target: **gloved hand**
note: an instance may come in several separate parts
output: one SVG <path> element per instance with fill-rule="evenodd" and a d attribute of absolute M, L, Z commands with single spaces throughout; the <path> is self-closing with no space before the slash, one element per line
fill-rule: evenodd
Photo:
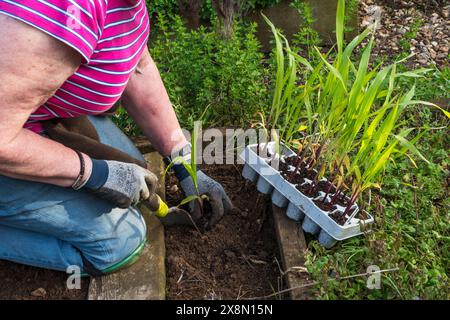
<path fill-rule="evenodd" d="M 199 170 L 197 173 L 198 189 L 200 195 L 204 194 L 208 196 L 212 211 L 212 213 L 207 226 L 210 227 L 214 226 L 223 216 L 231 211 L 233 207 L 232 203 L 221 184 L 211 178 Z M 179 182 L 186 196 L 195 195 L 197 194 L 196 189 L 191 177 L 189 176 Z M 202 214 L 200 205 L 198 201 L 190 201 L 190 210 L 192 215 L 195 220 L 199 218 Z"/>
<path fill-rule="evenodd" d="M 131 164 L 122 162 L 106 160 L 100 160 L 92 159 L 93 164 L 91 174 L 83 188 L 91 191 L 95 194 L 113 203 L 121 208 L 127 208 L 138 203 L 143 200 L 149 199 L 150 196 L 155 193 L 158 181 L 156 176 L 151 172 L 135 164 Z"/>

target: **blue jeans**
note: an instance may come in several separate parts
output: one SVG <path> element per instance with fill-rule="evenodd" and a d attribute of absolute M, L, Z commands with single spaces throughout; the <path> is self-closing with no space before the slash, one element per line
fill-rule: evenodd
<path fill-rule="evenodd" d="M 38 267 L 66 271 L 68 266 L 75 265 L 83 269 L 82 255 L 97 269 L 102 270 L 119 262 L 131 254 L 145 238 L 146 232 L 145 222 L 139 211 L 135 208 L 121 209 L 89 193 L 46 184 L 14 179 L 0 175 L 0 259 L 6 260 Z M 129 139 L 107 117 L 89 117 L 99 133 L 100 141 L 128 153 L 138 159 L 143 160 L 142 156 Z"/>

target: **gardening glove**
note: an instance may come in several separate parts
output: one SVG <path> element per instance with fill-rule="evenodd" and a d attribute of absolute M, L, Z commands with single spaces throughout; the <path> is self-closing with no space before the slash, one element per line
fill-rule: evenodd
<path fill-rule="evenodd" d="M 233 205 L 226 193 L 222 185 L 199 170 L 197 171 L 198 191 L 199 195 L 205 195 L 208 197 L 208 201 L 211 207 L 211 215 L 207 227 L 213 227 L 222 217 L 233 209 Z M 180 184 L 186 196 L 195 195 L 197 194 L 196 188 L 190 176 L 182 180 Z M 200 205 L 198 201 L 190 201 L 190 210 L 194 220 L 199 219 L 202 213 Z"/>
<path fill-rule="evenodd" d="M 178 163 L 173 165 L 172 168 L 175 174 L 178 179 L 186 197 L 196 195 L 206 195 L 211 208 L 211 216 L 206 227 L 212 227 L 226 214 L 230 212 L 233 208 L 232 203 L 221 184 L 209 177 L 201 171 L 197 170 L 196 173 L 197 176 L 198 192 L 192 179 L 192 178 L 182 164 Z M 164 158 L 167 165 L 174 159 L 181 156 L 185 161 L 190 163 L 191 153 L 191 145 L 187 144 L 184 148 L 168 157 Z M 198 221 L 202 214 L 202 208 L 199 201 L 191 201 L 189 204 L 191 214 L 193 219 Z"/>
<path fill-rule="evenodd" d="M 106 160 L 100 160 L 92 159 L 92 169 L 91 174 L 82 188 L 89 190 L 100 197 L 109 201 L 121 208 L 127 208 L 133 205 L 137 205 L 140 201 L 148 199 L 155 194 L 157 183 L 157 178 L 152 172 L 137 165 L 122 162 Z"/>

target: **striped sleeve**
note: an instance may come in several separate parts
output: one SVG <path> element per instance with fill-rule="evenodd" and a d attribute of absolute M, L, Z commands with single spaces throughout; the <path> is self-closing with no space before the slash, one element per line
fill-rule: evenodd
<path fill-rule="evenodd" d="M 0 0 L 0 13 L 22 21 L 46 33 L 70 46 L 80 53 L 86 62 L 90 60 L 102 31 L 106 14 L 106 4 L 101 0 Z"/>

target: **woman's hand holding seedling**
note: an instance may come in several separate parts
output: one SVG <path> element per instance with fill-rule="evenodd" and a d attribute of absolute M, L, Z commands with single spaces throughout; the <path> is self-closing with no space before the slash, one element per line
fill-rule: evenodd
<path fill-rule="evenodd" d="M 224 215 L 230 212 L 233 207 L 232 203 L 221 184 L 211 178 L 201 171 L 196 172 L 197 177 L 198 191 L 195 186 L 193 179 L 189 176 L 180 182 L 181 187 L 187 197 L 198 195 L 205 195 L 209 198 L 207 200 L 211 206 L 211 216 L 209 219 L 208 226 L 211 227 L 215 225 Z M 190 201 L 190 210 L 195 221 L 202 216 L 203 210 L 201 202 L 201 198 L 200 201 Z"/>
<path fill-rule="evenodd" d="M 165 175 L 172 166 L 186 197 L 180 205 L 189 202 L 190 209 L 193 219 L 197 220 L 203 215 L 204 211 L 203 200 L 207 200 L 211 207 L 211 216 L 206 227 L 213 227 L 223 216 L 231 211 L 233 207 L 232 203 L 221 184 L 216 181 L 205 174 L 197 168 L 197 140 L 199 133 L 199 126 L 195 123 L 191 138 L 191 143 L 186 145 L 180 150 L 171 156 L 166 158 L 166 162 L 170 162 L 165 171 Z"/>

